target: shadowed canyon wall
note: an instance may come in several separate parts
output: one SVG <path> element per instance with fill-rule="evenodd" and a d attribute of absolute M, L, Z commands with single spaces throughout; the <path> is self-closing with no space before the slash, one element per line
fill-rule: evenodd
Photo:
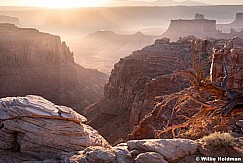
<path fill-rule="evenodd" d="M 0 24 L 0 56 L 1 60 L 0 67 L 0 97 L 13 96 L 22 96 L 31 94 L 40 95 L 58 104 L 70 106 L 76 108 L 82 108 L 100 99 L 103 93 L 103 87 L 107 80 L 107 76 L 104 74 L 92 69 L 86 69 L 79 65 L 74 63 L 73 54 L 66 45 L 65 42 L 62 42 L 59 36 L 52 35 L 40 32 L 36 29 L 20 28 L 10 24 Z"/>
<path fill-rule="evenodd" d="M 181 40 L 181 42 L 169 43 L 169 39 L 164 39 L 156 40 L 154 44 L 134 52 L 127 57 L 123 58 L 115 65 L 110 77 L 109 82 L 105 87 L 104 98 L 97 103 L 85 109 L 85 114 L 89 120 L 89 124 L 98 130 L 100 134 L 104 136 L 109 141 L 113 143 L 118 140 L 126 137 L 133 127 L 139 123 L 144 117 L 147 114 L 151 111 L 156 100 L 153 97 L 164 94 L 168 94 L 179 91 L 185 87 L 185 83 L 179 79 L 171 79 L 172 76 L 167 74 L 171 74 L 176 70 L 182 68 L 178 63 L 178 59 L 190 60 L 190 41 L 185 40 Z"/>
<path fill-rule="evenodd" d="M 89 121 L 88 123 L 96 129 L 111 143 L 116 143 L 127 138 L 127 134 L 132 130 L 140 127 L 141 126 L 135 127 L 142 122 L 144 118 L 150 116 L 155 106 L 162 101 L 164 96 L 180 91 L 189 86 L 187 82 L 178 76 L 177 78 L 172 74 L 179 69 L 185 69 L 185 66 L 190 68 L 191 50 L 192 41 L 196 41 L 196 45 L 202 48 L 205 48 L 202 57 L 204 59 L 203 70 L 205 77 L 209 75 L 211 63 L 213 60 L 214 69 L 219 67 L 216 59 L 211 60 L 211 55 L 213 51 L 213 47 L 216 49 L 221 49 L 228 40 L 220 39 L 200 40 L 194 37 L 180 38 L 177 42 L 171 42 L 167 39 L 156 40 L 154 44 L 134 52 L 129 56 L 122 59 L 117 63 L 112 71 L 109 82 L 105 87 L 104 98 L 95 104 L 86 108 L 84 113 L 87 117 Z M 171 109 L 162 115 L 154 115 L 153 120 L 149 121 L 147 125 L 141 127 L 138 132 L 134 131 L 133 133 L 137 136 L 132 138 L 151 138 L 155 136 L 153 130 L 160 129 L 166 126 L 166 119 L 170 118 Z M 237 44 L 235 43 L 231 56 L 227 56 L 227 64 L 228 68 L 232 67 L 232 57 L 237 56 L 236 58 L 239 58 L 241 54 L 241 49 L 237 49 Z M 234 79 L 230 79 L 228 85 L 235 85 L 240 81 L 241 83 L 240 77 L 235 76 Z M 222 79 L 222 69 L 216 70 L 214 70 L 214 78 L 220 74 Z M 238 67 L 236 67 L 234 71 L 229 70 L 229 74 L 233 74 Z M 237 61 L 236 65 L 241 66 L 241 61 Z M 239 45 L 242 39 L 237 38 Z M 152 123 L 156 125 L 151 128 Z M 180 121 L 180 118 L 174 121 Z M 223 55 L 221 51 L 219 55 Z"/>

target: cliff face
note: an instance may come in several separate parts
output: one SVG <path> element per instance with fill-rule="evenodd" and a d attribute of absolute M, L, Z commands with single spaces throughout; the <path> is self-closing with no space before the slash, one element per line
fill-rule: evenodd
<path fill-rule="evenodd" d="M 211 69 L 211 75 L 212 81 L 213 81 L 217 83 L 221 83 L 225 75 L 224 71 L 224 64 L 226 65 L 226 69 L 228 77 L 228 80 L 227 87 L 233 89 L 240 89 L 243 87 L 243 83 L 242 78 L 243 74 L 241 70 L 243 66 L 243 39 L 237 37 L 232 40 L 226 45 L 225 45 L 223 49 L 215 49 L 213 56 L 212 64 Z"/>
<path fill-rule="evenodd" d="M 101 98 L 103 86 L 106 81 L 106 76 L 96 70 L 86 69 L 74 63 L 73 55 L 65 43 L 61 41 L 60 37 L 44 33 L 42 33 L 35 29 L 29 29 L 19 28 L 10 24 L 0 24 L 0 56 L 1 60 L 0 67 L 0 97 L 13 96 L 22 96 L 30 94 L 40 95 L 58 104 L 79 108 L 85 107 Z"/>
<path fill-rule="evenodd" d="M 1 35 L 0 44 L 0 49 L 1 47 L 0 55 L 2 62 L 0 63 L 0 67 L 21 68 L 27 67 L 26 68 L 38 66 L 42 66 L 54 64 L 57 65 L 63 65 L 67 64 L 74 63 L 73 59 L 73 55 L 68 48 L 64 42 L 61 43 L 61 37 L 52 35 L 46 33 L 42 33 L 35 29 L 31 29 L 19 28 L 11 24 L 0 24 L 0 37 Z"/>
<path fill-rule="evenodd" d="M 173 43 L 168 43 L 169 39 L 156 40 L 155 44 L 146 47 L 141 50 L 133 52 L 131 55 L 122 59 L 114 66 L 108 83 L 105 87 L 104 98 L 94 105 L 85 109 L 85 114 L 90 121 L 88 123 L 99 131 L 106 139 L 112 143 L 122 138 L 126 138 L 127 134 L 131 131 L 133 127 L 141 121 L 147 113 L 151 112 L 156 100 L 153 98 L 159 95 L 171 94 L 173 92 L 177 92 L 185 87 L 185 82 L 177 79 L 171 79 L 172 76 L 167 74 L 171 74 L 176 70 L 182 68 L 178 63 L 179 58 L 186 60 L 190 60 L 190 38 Z M 181 85 L 176 82 L 180 81 Z"/>
<path fill-rule="evenodd" d="M 218 84 L 216 85 L 221 85 L 223 79 L 227 78 L 225 86 L 232 91 L 236 90 L 240 92 L 243 86 L 242 79 L 243 74 L 242 71 L 242 58 L 243 40 L 239 38 L 235 38 L 231 40 L 212 40 L 214 49 L 211 64 L 211 71 L 210 75 L 212 82 Z M 179 94 L 182 95 L 191 91 L 191 88 L 187 88 L 179 92 L 173 93 L 168 96 L 161 96 L 157 103 L 150 114 L 147 114 L 145 118 L 135 127 L 133 131 L 129 136 L 130 139 L 135 139 L 154 138 L 157 133 L 155 132 L 161 130 L 173 125 L 179 125 L 187 121 L 188 119 L 178 115 L 173 117 L 172 110 L 177 102 L 176 100 L 170 102 L 164 108 L 164 105 L 169 98 Z M 186 105 L 180 109 L 179 114 L 184 115 L 189 118 L 196 115 L 194 114 L 199 111 L 195 108 L 201 107 L 200 105 L 191 103 Z M 242 119 L 242 114 L 232 114 L 229 122 L 226 123 L 228 124 L 220 129 L 221 132 L 231 132 L 233 126 L 235 121 Z M 206 133 L 208 134 L 213 132 L 218 129 L 215 124 L 211 124 L 207 126 L 207 129 L 202 135 Z M 233 110 L 234 106 L 236 108 L 243 109 L 239 102 L 239 107 L 231 105 Z M 232 93 L 232 98 L 235 98 L 239 95 L 236 93 Z M 227 72 L 227 77 L 225 77 L 224 68 L 224 64 Z M 165 134 L 163 138 L 169 136 Z M 199 128 L 200 132 L 203 130 Z M 195 129 L 191 131 L 196 132 Z M 207 69 L 209 73 L 209 68 L 207 68 Z"/>
<path fill-rule="evenodd" d="M 104 98 L 97 103 L 85 109 L 85 114 L 89 120 L 88 123 L 96 129 L 111 143 L 125 139 L 129 133 L 133 130 L 132 138 L 154 138 L 155 134 L 154 130 L 158 130 L 169 125 L 171 112 L 173 104 L 164 110 L 160 110 L 162 104 L 161 101 L 171 94 L 184 90 L 188 85 L 182 78 L 176 78 L 171 74 L 178 69 L 185 69 L 185 67 L 190 67 L 191 51 L 191 40 L 196 40 L 196 45 L 200 47 L 204 47 L 205 53 L 201 54 L 204 59 L 203 70 L 205 77 L 209 75 L 211 62 L 213 66 L 213 81 L 221 79 L 222 81 L 222 67 L 221 63 L 222 57 L 216 57 L 223 54 L 222 50 L 218 55 L 217 52 L 212 60 L 208 54 L 212 54 L 213 49 L 220 49 L 229 41 L 227 40 L 213 39 L 205 41 L 197 39 L 194 37 L 189 37 L 187 38 L 182 38 L 176 42 L 169 43 L 167 39 L 156 40 L 155 44 L 146 47 L 141 50 L 133 52 L 131 55 L 120 60 L 112 71 L 108 84 L 105 87 Z M 234 42 L 234 48 L 228 49 L 226 58 L 229 76 L 228 87 L 231 88 L 242 88 L 242 73 L 234 75 L 241 65 L 241 57 L 240 59 L 242 49 L 240 46 L 242 40 L 237 38 Z M 184 113 L 189 117 L 195 114 L 195 108 L 199 106 L 191 106 L 192 111 L 188 112 L 186 109 Z M 176 124 L 185 121 L 184 117 L 180 118 L 175 117 L 172 122 Z M 151 117 L 147 121 L 145 117 Z M 156 110 L 158 111 L 153 113 L 152 111 Z M 218 58 L 221 58 L 220 62 Z"/>

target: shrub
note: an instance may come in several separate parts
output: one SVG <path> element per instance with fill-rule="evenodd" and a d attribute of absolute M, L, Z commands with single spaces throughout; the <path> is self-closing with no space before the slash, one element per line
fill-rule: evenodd
<path fill-rule="evenodd" d="M 206 144 L 207 145 L 211 146 L 215 148 L 224 147 L 232 147 L 234 144 L 234 137 L 229 134 L 230 133 L 224 133 L 217 132 L 213 133 L 207 136 L 204 136 L 202 139 Z"/>

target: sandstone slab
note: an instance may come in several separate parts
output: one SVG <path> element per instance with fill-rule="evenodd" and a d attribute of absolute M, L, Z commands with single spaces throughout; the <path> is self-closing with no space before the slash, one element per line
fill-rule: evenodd
<path fill-rule="evenodd" d="M 197 144 L 193 141 L 188 139 L 145 139 L 143 140 L 131 140 L 127 142 L 129 151 L 130 150 L 136 149 L 141 150 L 143 150 L 147 152 L 155 152 L 163 156 L 166 160 L 170 161 L 174 161 L 182 157 L 195 153 L 197 148 Z"/>
<path fill-rule="evenodd" d="M 139 163 L 168 163 L 164 158 L 163 156 L 157 153 L 153 152 L 145 152 L 147 153 L 143 153 L 139 154 L 135 160 Z"/>
<path fill-rule="evenodd" d="M 98 134 L 98 132 L 89 126 L 83 123 L 87 121 L 85 117 L 77 113 L 70 108 L 63 106 L 58 106 L 50 102 L 39 96 L 30 95 L 25 97 L 9 97 L 0 99 L 0 149 L 29 154 L 42 159 L 54 158 L 58 158 L 61 152 L 67 152 L 83 150 L 90 146 L 98 146 L 111 147 L 104 138 Z"/>

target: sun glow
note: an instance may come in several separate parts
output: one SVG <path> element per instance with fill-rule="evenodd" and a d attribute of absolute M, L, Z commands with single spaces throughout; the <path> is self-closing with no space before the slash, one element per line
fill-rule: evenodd
<path fill-rule="evenodd" d="M 43 7 L 52 8 L 70 8 L 87 7 L 97 7 L 104 3 L 105 0 L 28 0 L 26 3 L 27 6 Z"/>

